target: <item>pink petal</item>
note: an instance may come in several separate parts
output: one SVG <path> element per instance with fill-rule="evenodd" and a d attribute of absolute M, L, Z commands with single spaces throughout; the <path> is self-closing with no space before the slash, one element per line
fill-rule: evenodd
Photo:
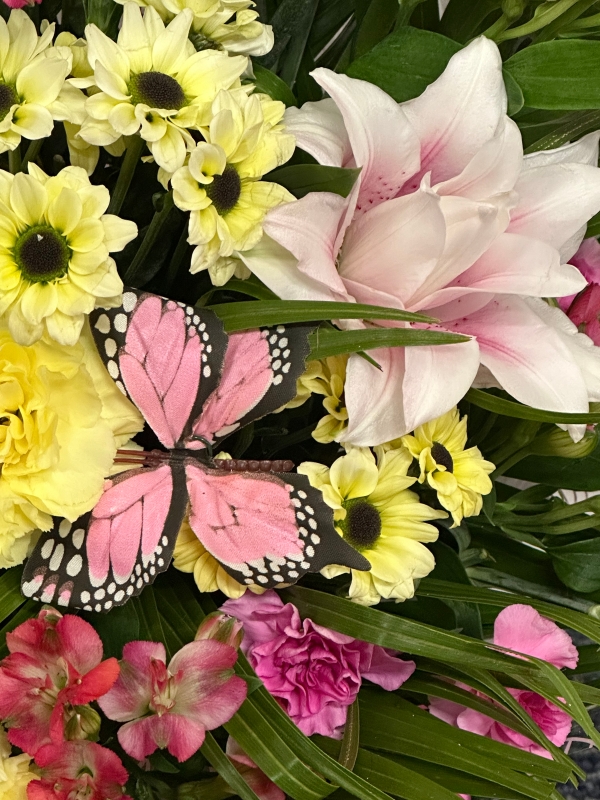
<path fill-rule="evenodd" d="M 338 167 L 343 167 L 349 164 L 353 158 L 351 146 L 341 113 L 333 100 L 329 98 L 316 102 L 307 102 L 299 109 L 291 107 L 286 110 L 285 117 L 286 132 L 295 135 L 297 146 L 314 157 L 319 164 Z"/>
<path fill-rule="evenodd" d="M 574 670 L 578 661 L 578 651 L 567 632 L 552 621 L 542 616 L 533 607 L 523 604 L 516 604 L 503 609 L 497 616 L 494 627 L 494 644 L 545 660 L 559 668 L 568 667 Z"/>
<path fill-rule="evenodd" d="M 432 184 L 436 184 L 458 176 L 486 143 L 494 137 L 503 121 L 507 105 L 502 73 L 501 59 L 497 46 L 485 37 L 480 37 L 452 57 L 443 73 L 422 95 L 406 103 L 402 107 L 421 140 L 421 170 L 410 183 L 411 188 L 416 188 L 422 175 L 431 171 Z"/>
<path fill-rule="evenodd" d="M 62 617 L 56 625 L 56 632 L 60 638 L 62 655 L 70 662 L 80 674 L 84 674 L 98 665 L 102 659 L 103 647 L 99 636 L 91 625 L 77 616 L 69 614 Z"/>
<path fill-rule="evenodd" d="M 419 170 L 419 142 L 401 107 L 388 95 L 373 84 L 355 79 L 321 68 L 311 73 L 314 78 L 333 99 L 341 112 L 352 148 L 355 164 L 362 168 L 357 208 L 365 210 L 369 207 L 396 196 L 407 179 Z"/>
<path fill-rule="evenodd" d="M 457 727 L 457 721 L 459 716 L 465 707 L 457 703 L 440 698 L 434 697 L 430 697 L 428 711 L 434 716 L 449 724 Z"/>
<path fill-rule="evenodd" d="M 118 678 L 120 671 L 119 663 L 116 658 L 109 658 L 100 664 L 81 678 L 81 683 L 77 683 L 69 689 L 68 694 L 69 702 L 73 705 L 84 705 L 100 698 L 110 690 Z"/>
<path fill-rule="evenodd" d="M 586 412 L 588 408 L 588 395 L 582 375 L 568 347 L 557 332 L 544 323 L 525 301 L 518 297 L 498 296 L 481 309 L 461 316 L 460 301 L 435 310 L 436 316 L 445 316 L 444 328 L 476 337 L 481 351 L 481 363 L 488 368 L 506 391 L 521 402 L 545 410 L 575 412 Z"/>
<path fill-rule="evenodd" d="M 126 644 L 123 651 L 124 658 L 121 664 L 121 669 L 118 679 L 110 691 L 98 700 L 99 705 L 106 716 L 117 721 L 123 722 L 135 719 L 147 713 L 152 695 L 152 683 L 150 671 L 151 660 L 165 662 L 166 656 L 164 646 L 158 643 L 137 641 Z"/>
<path fill-rule="evenodd" d="M 463 730 L 478 734 L 484 736 L 489 736 L 495 724 L 493 719 L 482 713 L 466 707 L 458 716 L 457 721 L 457 727 Z"/>
<path fill-rule="evenodd" d="M 159 749 L 166 749 L 180 761 L 184 761 L 191 757 L 202 746 L 205 736 L 205 728 L 194 720 L 172 713 L 167 713 L 161 716 L 154 715 L 125 724 L 119 729 L 118 734 L 119 743 L 128 754 L 137 760 L 141 760 Z"/>
<path fill-rule="evenodd" d="M 383 647 L 373 646 L 371 660 L 368 669 L 360 671 L 362 678 L 377 684 L 387 691 L 394 691 L 410 678 L 416 668 L 415 662 L 411 661 L 405 661 L 387 652 Z"/>

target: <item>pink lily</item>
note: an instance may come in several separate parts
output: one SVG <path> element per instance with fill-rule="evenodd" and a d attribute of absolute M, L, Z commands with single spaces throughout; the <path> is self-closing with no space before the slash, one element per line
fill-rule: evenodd
<path fill-rule="evenodd" d="M 92 742 L 80 741 L 46 745 L 36 753 L 36 763 L 41 772 L 40 779 L 32 781 L 28 784 L 27 791 L 28 800 L 76 800 L 81 797 L 90 800 L 133 800 L 130 796 L 124 794 L 124 786 L 128 779 L 128 774 L 117 755 L 110 750 Z"/>
<path fill-rule="evenodd" d="M 160 748 L 165 748 L 181 762 L 190 758 L 203 744 L 206 730 L 211 730 L 227 722 L 237 711 L 246 697 L 247 686 L 244 680 L 234 675 L 232 668 L 237 659 L 237 649 L 230 645 L 213 639 L 205 639 L 187 644 L 178 651 L 167 665 L 165 648 L 161 643 L 138 641 L 127 643 L 124 648 L 120 676 L 112 690 L 98 702 L 108 718 L 125 723 L 118 731 L 118 739 L 124 750 L 135 759 L 140 761 Z"/>
<path fill-rule="evenodd" d="M 600 244 L 596 238 L 592 237 L 584 240 L 575 254 L 571 259 L 571 263 L 579 269 L 583 276 L 589 284 L 600 284 Z M 567 312 L 576 295 L 569 295 L 559 299 L 559 304 L 563 311 Z"/>
<path fill-rule="evenodd" d="M 582 239 L 586 221 L 600 209 L 600 171 L 597 167 L 598 134 L 591 134 L 572 145 L 524 157 L 518 128 L 506 114 L 506 98 L 498 49 L 491 41 L 481 37 L 452 57 L 444 73 L 420 97 L 400 105 L 374 85 L 318 68 L 312 75 L 331 97 L 288 112 L 288 124 L 299 146 L 325 165 L 362 167 L 358 181 L 347 199 L 328 193 L 311 193 L 299 201 L 271 210 L 264 225 L 267 236 L 244 259 L 249 268 L 281 298 L 357 301 L 427 313 L 440 319 L 439 329 L 472 336 L 469 342 L 453 345 L 378 350 L 372 353 L 382 371 L 357 356 L 350 357 L 344 394 L 350 421 L 342 441 L 358 445 L 375 445 L 397 437 L 451 409 L 477 379 L 479 386 L 500 386 L 521 402 L 546 410 L 587 412 L 590 400 L 600 400 L 600 350 L 572 339 L 578 331 L 547 311 L 542 298 L 574 294 L 585 287 L 581 272 L 568 263 Z"/>
<path fill-rule="evenodd" d="M 552 621 L 543 617 L 531 606 L 516 604 L 502 610 L 495 621 L 493 643 L 499 646 L 542 659 L 559 668 L 576 668 L 579 655 L 568 634 Z M 447 700 L 431 697 L 429 711 L 435 716 L 461 729 L 476 733 L 545 757 L 551 757 L 547 750 L 524 735 L 482 713 Z M 541 696 L 532 691 L 517 689 L 507 689 L 547 736 L 550 741 L 559 746 L 565 743 L 571 729 L 571 719 L 567 713 Z"/>
<path fill-rule="evenodd" d="M 33 756 L 42 745 L 63 741 L 67 732 L 67 738 L 82 738 L 100 728 L 98 714 L 85 706 L 110 690 L 119 673 L 118 661 L 113 658 L 102 661 L 102 643 L 99 636 L 89 623 L 73 615 L 62 616 L 58 611 L 43 609 L 37 618 L 24 622 L 5 638 L 10 654 L 0 664 L 0 717 L 9 729 L 8 736 L 10 742 Z"/>

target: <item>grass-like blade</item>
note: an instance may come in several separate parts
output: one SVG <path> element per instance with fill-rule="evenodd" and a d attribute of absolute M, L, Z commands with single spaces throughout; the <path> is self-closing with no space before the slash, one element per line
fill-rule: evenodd
<path fill-rule="evenodd" d="M 6 571 L 0 578 L 0 622 L 5 620 L 21 606 L 25 603 L 26 599 L 22 594 L 20 587 L 22 570 L 13 568 Z"/>
<path fill-rule="evenodd" d="M 465 399 L 477 406 L 484 409 L 504 416 L 521 419 L 562 424 L 594 424 L 600 422 L 600 412 L 578 413 L 555 412 L 538 409 L 513 401 L 498 397 L 482 390 L 472 388 L 467 392 Z"/>
<path fill-rule="evenodd" d="M 341 354 L 374 350 L 381 348 L 401 346 L 433 346 L 459 343 L 468 341 L 470 337 L 443 332 L 410 328 L 371 328 L 366 330 L 350 331 L 341 331 L 329 329 L 319 329 L 309 336 L 309 341 L 311 348 L 310 359 L 320 359 Z"/>
<path fill-rule="evenodd" d="M 259 800 L 259 798 L 235 768 L 224 752 L 222 751 L 217 742 L 209 731 L 207 731 L 204 743 L 201 748 L 202 753 L 219 774 L 237 794 L 243 800 Z"/>

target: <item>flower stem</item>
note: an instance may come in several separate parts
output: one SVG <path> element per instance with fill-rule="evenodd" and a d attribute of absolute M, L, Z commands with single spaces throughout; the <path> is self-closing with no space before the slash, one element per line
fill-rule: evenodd
<path fill-rule="evenodd" d="M 171 193 L 164 195 L 162 208 L 155 212 L 154 216 L 138 249 L 129 266 L 125 272 L 124 279 L 127 285 L 136 285 L 136 281 L 140 276 L 144 268 L 145 264 L 160 233 L 161 229 L 173 207 L 173 198 Z"/>
<path fill-rule="evenodd" d="M 108 213 L 115 214 L 119 214 L 130 186 L 145 143 L 139 135 L 135 135 L 130 138 L 124 155 L 116 185 L 112 193 L 111 200 L 108 209 Z"/>
<path fill-rule="evenodd" d="M 29 163 L 35 161 L 41 149 L 44 140 L 42 138 L 37 140 L 31 141 L 26 151 L 21 164 L 20 169 L 22 171 L 26 171 Z"/>
<path fill-rule="evenodd" d="M 177 276 L 179 269 L 188 249 L 188 229 L 187 222 L 183 229 L 168 267 L 162 286 L 162 290 L 168 294 Z"/>
<path fill-rule="evenodd" d="M 9 150 L 8 153 L 9 169 L 12 174 L 17 174 L 21 169 L 21 155 L 20 144 L 13 150 Z"/>

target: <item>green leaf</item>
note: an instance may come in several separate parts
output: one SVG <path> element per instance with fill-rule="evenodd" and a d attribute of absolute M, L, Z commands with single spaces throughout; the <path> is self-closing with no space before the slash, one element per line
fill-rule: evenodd
<path fill-rule="evenodd" d="M 374 350 L 379 348 L 401 346 L 422 346 L 452 344 L 468 341 L 468 337 L 442 332 L 407 328 L 403 329 L 373 329 L 353 331 L 343 331 L 320 329 L 310 335 L 309 340 L 311 347 L 310 359 L 319 359 L 347 353 Z"/>
<path fill-rule="evenodd" d="M 260 327 L 301 322 L 315 322 L 333 319 L 381 319 L 414 322 L 432 322 L 434 318 L 401 310 L 363 304 L 339 303 L 324 301 L 275 301 L 254 302 L 225 303 L 209 307 L 222 319 L 227 333 Z"/>
<path fill-rule="evenodd" d="M 299 165 L 286 166 L 271 172 L 266 178 L 283 186 L 299 199 L 311 192 L 327 191 L 347 198 L 360 172 L 360 168 L 349 169 L 336 167 L 324 166 L 317 164 L 297 164 Z"/>
<path fill-rule="evenodd" d="M 89 620 L 102 640 L 104 648 L 104 658 L 111 657 L 121 658 L 124 645 L 128 642 L 140 639 L 140 621 L 137 610 L 137 605 L 133 602 L 129 602 L 122 606 L 113 608 L 110 614 L 81 614 L 84 618 Z"/>
<path fill-rule="evenodd" d="M 595 538 L 587 538 L 581 541 L 558 546 L 548 546 L 547 549 L 552 557 L 552 562 L 555 572 L 564 584 L 575 591 L 583 593 L 590 593 L 600 589 L 600 538 L 597 534 Z"/>
<path fill-rule="evenodd" d="M 520 86 L 510 72 L 503 70 L 503 75 L 507 96 L 508 106 L 507 113 L 511 117 L 518 113 L 524 106 L 524 96 Z"/>
<path fill-rule="evenodd" d="M 591 218 L 588 222 L 585 237 L 599 236 L 600 235 L 600 212 Z"/>
<path fill-rule="evenodd" d="M 470 389 L 465 396 L 466 400 L 479 407 L 504 416 L 526 420 L 563 424 L 594 424 L 600 421 L 600 412 L 582 413 L 569 413 L 545 411 L 502 398 L 488 392 L 477 389 Z"/>
<path fill-rule="evenodd" d="M 371 0 L 359 26 L 354 45 L 354 56 L 361 56 L 367 53 L 389 33 L 396 20 L 398 13 L 399 0 Z"/>
<path fill-rule="evenodd" d="M 507 473 L 511 476 L 562 489 L 570 489 L 582 491 L 593 491 L 600 490 L 600 443 L 591 455 L 580 459 L 570 459 L 555 457 L 527 457 Z"/>
<path fill-rule="evenodd" d="M 348 708 L 347 716 L 344 728 L 344 732 L 338 759 L 339 763 L 350 771 L 354 770 L 359 750 L 360 730 L 360 718 L 358 700 L 357 698 Z"/>
<path fill-rule="evenodd" d="M 11 568 L 3 573 L 0 578 L 0 623 L 6 619 L 26 602 L 26 598 L 22 594 L 20 590 L 22 569 L 18 568 Z"/>
<path fill-rule="evenodd" d="M 264 67 L 259 64 L 253 64 L 255 91 L 258 93 L 263 93 L 268 95 L 274 100 L 281 101 L 288 107 L 293 106 L 297 106 L 297 101 L 293 93 L 287 84 L 271 70 Z"/>
<path fill-rule="evenodd" d="M 421 94 L 429 84 L 436 80 L 444 70 L 451 56 L 461 49 L 461 45 L 437 33 L 410 27 L 402 27 L 392 33 L 370 51 L 353 62 L 347 70 L 348 76 L 365 80 L 375 84 L 392 96 L 396 101 L 401 102 L 411 99 Z"/>
<path fill-rule="evenodd" d="M 275 45 L 270 53 L 260 59 L 260 64 L 265 67 L 275 68 L 283 81 L 287 83 L 290 87 L 294 86 L 305 50 L 315 14 L 318 4 L 318 0 L 282 0 L 270 21 L 275 37 Z"/>
<path fill-rule="evenodd" d="M 562 116 L 552 128 L 552 130 L 531 143 L 524 151 L 527 154 L 544 150 L 557 148 L 578 138 L 589 131 L 597 130 L 600 126 L 600 112 L 595 110 L 581 112 L 576 112 Z M 600 214 L 588 221 L 588 231 L 594 227 L 594 220 L 600 220 Z M 586 236 L 596 235 L 588 232 Z M 511 73 L 504 71 L 507 75 Z"/>
<path fill-rule="evenodd" d="M 600 42 L 580 40 L 558 40 L 532 45 L 522 49 L 505 62 L 505 69 L 510 73 L 520 86 L 527 106 L 542 109 L 578 110 L 600 108 Z"/>
<path fill-rule="evenodd" d="M 242 800 L 259 800 L 256 794 L 243 778 L 226 755 L 221 749 L 211 733 L 207 731 L 204 743 L 201 748 L 201 752 L 223 778 Z"/>
<path fill-rule="evenodd" d="M 426 578 L 421 581 L 417 591 L 418 595 L 442 599 L 455 599 L 503 608 L 516 603 L 528 604 L 535 608 L 539 613 L 566 627 L 574 629 L 600 644 L 600 623 L 598 619 L 582 613 L 524 595 L 491 589 L 468 586 Z"/>
<path fill-rule="evenodd" d="M 478 0 L 474 4 L 473 0 L 450 0 L 442 18 L 439 31 L 454 40 L 465 44 L 485 28 L 486 20 L 493 11 L 500 8 L 501 0 Z"/>

